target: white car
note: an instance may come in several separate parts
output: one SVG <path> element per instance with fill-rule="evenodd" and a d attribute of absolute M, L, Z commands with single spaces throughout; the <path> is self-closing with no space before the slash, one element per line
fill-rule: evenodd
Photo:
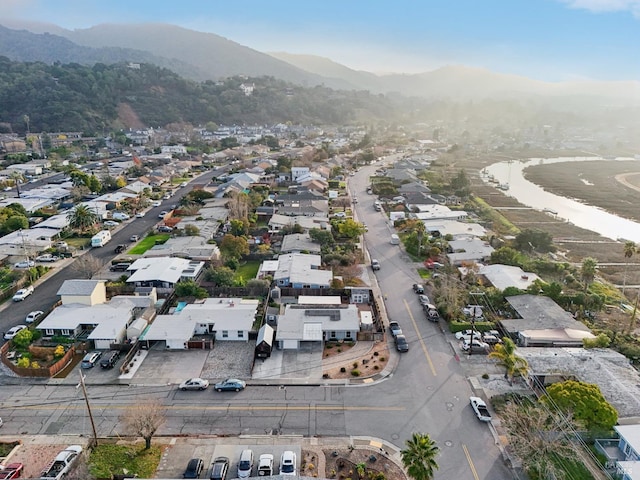
<path fill-rule="evenodd" d="M 108 220 L 103 222 L 103 225 L 109 227 L 115 227 L 119 225 L 119 223 L 115 221 L 111 220 Z"/>
<path fill-rule="evenodd" d="M 163 210 L 163 211 L 160 212 L 158 216 L 159 218 L 164 219 L 164 218 L 168 213 L 168 212 Z"/>
<path fill-rule="evenodd" d="M 34 288 L 33 286 L 29 286 L 24 288 L 17 291 L 16 292 L 12 298 L 14 302 L 22 301 L 24 300 L 29 296 L 34 293 Z"/>
<path fill-rule="evenodd" d="M 13 327 L 8 331 L 6 332 L 3 338 L 6 340 L 10 340 L 14 338 L 20 331 L 25 329 L 28 327 L 25 325 L 18 325 Z"/>
<path fill-rule="evenodd" d="M 191 378 L 181 383 L 178 388 L 183 391 L 190 390 L 203 390 L 207 389 L 209 385 L 209 381 L 204 379 L 198 378 Z"/>
<path fill-rule="evenodd" d="M 36 257 L 35 260 L 37 262 L 50 263 L 55 262 L 59 260 L 59 257 L 51 254 L 46 254 Z"/>
<path fill-rule="evenodd" d="M 138 218 L 143 218 L 145 216 L 145 212 L 141 211 L 143 212 L 140 212 L 136 213 L 135 217 Z"/>
<path fill-rule="evenodd" d="M 44 312 L 42 311 L 32 311 L 26 316 L 25 321 L 27 323 L 32 323 L 34 322 L 42 316 Z"/>
<path fill-rule="evenodd" d="M 153 201 L 152 204 L 153 207 L 157 207 L 161 205 L 161 201 Z"/>
<path fill-rule="evenodd" d="M 24 260 L 26 261 L 19 262 L 15 264 L 15 268 L 30 268 L 35 266 L 35 262 L 31 260 Z"/>
<path fill-rule="evenodd" d="M 281 457 L 280 468 L 280 475 L 285 476 L 297 476 L 297 465 L 296 454 L 292 451 L 284 451 Z"/>
<path fill-rule="evenodd" d="M 455 334 L 456 339 L 460 340 L 464 340 L 468 337 L 469 337 L 473 334 L 474 338 L 480 338 L 481 334 L 480 332 L 473 331 L 469 329 L 457 332 Z"/>
<path fill-rule="evenodd" d="M 60 249 L 67 249 L 68 247 L 68 246 L 67 242 L 63 241 L 59 241 L 53 244 L 54 249 L 55 248 Z"/>

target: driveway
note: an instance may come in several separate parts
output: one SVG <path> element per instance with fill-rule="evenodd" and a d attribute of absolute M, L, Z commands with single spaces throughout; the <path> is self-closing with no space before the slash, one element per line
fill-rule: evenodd
<path fill-rule="evenodd" d="M 264 360 L 257 360 L 254 366 L 252 378 L 264 380 L 287 379 L 304 379 L 311 382 L 316 382 L 322 380 L 322 342 L 302 342 L 298 349 L 277 350 L 277 349 L 272 350 L 271 357 Z"/>

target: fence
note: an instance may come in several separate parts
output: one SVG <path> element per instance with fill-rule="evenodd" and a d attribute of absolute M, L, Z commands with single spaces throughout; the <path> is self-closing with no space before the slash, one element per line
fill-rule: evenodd
<path fill-rule="evenodd" d="M 6 342 L 0 349 L 0 354 L 2 361 L 2 363 L 18 375 L 26 377 L 52 377 L 62 370 L 68 365 L 75 354 L 75 347 L 72 346 L 56 363 L 47 368 L 29 368 L 19 367 L 6 358 L 6 353 L 10 348 L 11 342 Z"/>

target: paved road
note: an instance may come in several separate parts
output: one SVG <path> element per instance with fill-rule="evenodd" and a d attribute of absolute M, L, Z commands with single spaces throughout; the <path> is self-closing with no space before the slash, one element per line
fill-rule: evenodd
<path fill-rule="evenodd" d="M 166 435 L 199 434 L 295 434 L 309 436 L 336 436 L 363 435 L 381 438 L 400 447 L 412 432 L 427 432 L 438 442 L 441 451 L 436 479 L 511 479 L 510 471 L 503 464 L 487 426 L 477 421 L 467 402 L 471 391 L 463 370 L 438 326 L 425 320 L 411 287 L 418 279 L 416 272 L 399 247 L 388 244 L 390 232 L 382 214 L 373 210 L 373 197 L 364 193 L 367 177 L 375 168 L 367 167 L 350 180 L 350 187 L 356 191 L 359 199 L 357 215 L 370 226 L 365 240 L 373 256 L 381 261 L 382 269 L 376 274 L 382 290 L 388 297 L 387 308 L 390 318 L 399 321 L 410 343 L 410 351 L 403 355 L 394 374 L 378 384 L 358 387 L 319 386 L 251 387 L 239 393 L 181 392 L 170 386 L 90 386 L 89 394 L 99 436 L 122 434 L 119 418 L 126 406 L 155 398 L 167 406 L 167 420 L 160 433 Z M 2 434 L 92 434 L 81 392 L 72 386 L 36 385 L 25 381 L 23 385 L 4 385 L 0 390 L 0 411 L 5 420 Z M 123 242 L 133 233 L 141 233 L 156 220 L 155 209 L 143 220 L 137 220 L 116 235 L 112 244 Z M 35 296 L 36 301 L 55 300 L 55 292 L 65 271 L 39 287 Z M 110 257 L 112 248 L 97 251 L 98 255 Z"/>

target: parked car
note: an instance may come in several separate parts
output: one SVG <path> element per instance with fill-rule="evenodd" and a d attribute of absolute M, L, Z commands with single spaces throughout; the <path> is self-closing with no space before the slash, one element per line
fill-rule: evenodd
<path fill-rule="evenodd" d="M 27 286 L 27 287 L 20 289 L 16 292 L 12 298 L 13 302 L 23 301 L 29 296 L 34 293 L 34 287 L 32 286 Z"/>
<path fill-rule="evenodd" d="M 25 329 L 27 329 L 27 325 L 17 325 L 8 330 L 4 335 L 4 340 L 10 340 L 14 338 L 19 332 Z"/>
<path fill-rule="evenodd" d="M 402 335 L 402 331 L 398 323 L 399 322 L 392 321 L 390 322 L 389 323 L 389 330 L 394 338 L 398 335 Z"/>
<path fill-rule="evenodd" d="M 409 349 L 409 345 L 407 341 L 405 336 L 403 334 L 399 334 L 395 336 L 395 341 L 396 347 L 399 352 L 407 352 Z"/>
<path fill-rule="evenodd" d="M 376 271 L 379 270 L 380 270 L 381 266 L 379 261 L 376 259 L 372 259 L 371 262 L 372 270 Z"/>
<path fill-rule="evenodd" d="M 105 354 L 100 362 L 101 368 L 105 369 L 109 369 L 114 367 L 117 361 L 120 356 L 120 352 L 117 350 L 111 350 Z"/>
<path fill-rule="evenodd" d="M 190 390 L 205 390 L 209 385 L 209 381 L 204 379 L 198 378 L 192 378 L 187 380 L 186 380 L 180 384 L 178 388 L 183 391 Z"/>
<path fill-rule="evenodd" d="M 128 246 L 124 244 L 119 244 L 121 245 L 116 246 L 115 250 L 113 251 L 117 254 L 119 254 L 125 252 Z"/>
<path fill-rule="evenodd" d="M 24 260 L 26 261 L 22 261 L 15 264 L 15 268 L 30 268 L 35 266 L 35 262 L 31 260 Z"/>
<path fill-rule="evenodd" d="M 498 336 L 497 336 L 486 333 L 482 336 L 483 343 L 484 342 L 490 345 L 495 345 L 503 342 L 502 341 Z"/>
<path fill-rule="evenodd" d="M 479 305 L 467 305 L 467 306 L 463 308 L 463 313 L 467 316 L 473 316 L 476 318 L 482 318 L 483 314 L 483 307 Z"/>
<path fill-rule="evenodd" d="M 135 217 L 138 218 L 143 218 L 145 216 L 146 212 L 142 211 L 141 211 L 137 213 L 136 213 Z"/>
<path fill-rule="evenodd" d="M 424 286 L 421 284 L 413 284 L 413 291 L 418 294 L 424 294 Z"/>
<path fill-rule="evenodd" d="M 50 254 L 45 254 L 43 255 L 37 256 L 35 259 L 36 262 L 50 263 L 58 261 L 60 258 L 57 256 Z"/>
<path fill-rule="evenodd" d="M 189 461 L 185 470 L 183 474 L 183 478 L 189 478 L 193 479 L 195 478 L 199 478 L 201 472 L 202 472 L 204 464 L 202 459 L 198 458 L 194 458 Z"/>
<path fill-rule="evenodd" d="M 238 391 L 243 390 L 246 386 L 246 382 L 242 380 L 238 379 L 229 378 L 222 381 L 214 385 L 214 389 L 219 392 L 224 391 Z"/>
<path fill-rule="evenodd" d="M 419 300 L 419 301 L 422 306 L 427 305 L 431 303 L 429 297 L 426 295 L 422 294 L 418 296 Z"/>
<path fill-rule="evenodd" d="M 103 225 L 107 227 L 115 227 L 119 225 L 119 223 L 115 221 L 111 220 L 107 220 L 103 222 Z"/>
<path fill-rule="evenodd" d="M 130 237 L 130 241 L 133 242 L 135 242 L 139 241 L 140 238 L 139 235 L 133 235 Z"/>
<path fill-rule="evenodd" d="M 280 468 L 280 472 L 279 472 L 281 476 L 297 476 L 297 460 L 295 452 L 291 451 L 284 451 L 281 457 Z"/>
<path fill-rule="evenodd" d="M 161 201 L 153 201 L 151 205 L 154 207 L 159 207 L 161 205 Z"/>
<path fill-rule="evenodd" d="M 427 305 L 423 305 L 423 308 L 426 316 L 428 320 L 434 322 L 438 322 L 440 318 L 440 315 L 435 305 L 431 304 L 425 304 Z"/>
<path fill-rule="evenodd" d="M 24 463 L 13 462 L 15 463 L 11 463 L 4 465 L 0 465 L 0 480 L 5 480 L 16 479 L 22 477 L 24 467 Z"/>
<path fill-rule="evenodd" d="M 273 476 L 273 466 L 274 456 L 271 454 L 263 454 L 259 456 L 259 461 L 257 471 L 257 476 Z"/>
<path fill-rule="evenodd" d="M 158 216 L 159 218 L 164 219 L 164 218 L 168 213 L 168 212 L 164 210 L 160 212 Z"/>
<path fill-rule="evenodd" d="M 68 246 L 67 242 L 63 241 L 58 241 L 53 244 L 53 247 L 57 249 L 67 249 L 68 247 Z"/>
<path fill-rule="evenodd" d="M 131 264 L 127 263 L 117 263 L 110 266 L 110 271 L 127 271 Z"/>
<path fill-rule="evenodd" d="M 466 330 L 464 330 L 456 332 L 455 335 L 456 339 L 460 340 L 464 340 L 472 336 L 472 333 L 474 338 L 480 338 L 481 334 L 479 332 L 469 329 Z"/>
<path fill-rule="evenodd" d="M 485 422 L 490 422 L 492 418 L 490 413 L 485 402 L 481 398 L 472 396 L 470 398 L 470 403 L 474 412 L 480 421 Z"/>
<path fill-rule="evenodd" d="M 25 321 L 27 323 L 32 323 L 39 319 L 44 313 L 43 311 L 32 311 L 26 316 Z"/>
<path fill-rule="evenodd" d="M 225 480 L 228 472 L 229 462 L 229 458 L 225 457 L 217 457 L 212 464 L 211 468 L 210 479 L 213 480 Z"/>
<path fill-rule="evenodd" d="M 165 233 L 169 233 L 173 232 L 174 229 L 171 227 L 164 225 L 162 225 L 158 227 L 158 232 Z"/>
<path fill-rule="evenodd" d="M 487 343 L 479 341 L 474 339 L 472 343 L 466 342 L 462 343 L 462 351 L 469 352 L 473 354 L 488 354 L 490 347 Z"/>
<path fill-rule="evenodd" d="M 102 353 L 98 351 L 92 351 L 94 352 L 90 352 L 85 355 L 81 362 L 81 368 L 86 369 L 93 368 L 96 364 L 102 355 Z"/>
<path fill-rule="evenodd" d="M 238 478 L 245 478 L 250 477 L 253 467 L 254 459 L 253 455 L 253 451 L 249 449 L 244 449 L 241 453 L 240 459 L 239 460 L 237 474 Z"/>

